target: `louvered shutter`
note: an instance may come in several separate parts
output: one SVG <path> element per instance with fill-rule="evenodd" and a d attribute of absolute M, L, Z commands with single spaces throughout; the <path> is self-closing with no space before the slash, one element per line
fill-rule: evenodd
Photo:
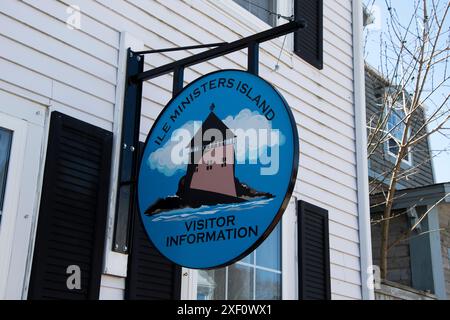
<path fill-rule="evenodd" d="M 296 32 L 294 36 L 294 52 L 308 63 L 319 69 L 323 68 L 323 0 L 295 0 L 294 9 L 294 14 L 297 19 L 305 19 L 307 23 L 307 28 Z"/>
<path fill-rule="evenodd" d="M 51 119 L 45 169 L 30 283 L 29 282 L 28 299 L 66 299 L 73 300 L 98 299 L 102 265 L 109 190 L 112 134 L 107 131 L 57 112 L 52 112 Z M 79 266 L 81 270 L 81 289 L 68 290 L 67 279 L 72 274 L 67 274 L 67 268 L 72 265 Z"/>
<path fill-rule="evenodd" d="M 306 300 L 326 300 L 331 299 L 330 280 L 329 236 L 328 225 L 328 212 L 324 209 L 318 207 L 300 200 L 298 203 L 298 252 L 299 260 L 298 264 L 299 272 L 299 299 Z"/>
<path fill-rule="evenodd" d="M 136 209 L 132 220 L 133 226 L 131 241 L 131 248 L 128 263 L 128 272 L 126 286 L 126 299 L 135 300 L 176 300 L 180 299 L 181 287 L 181 268 L 171 262 L 161 255 L 149 240 L 145 232 L 141 219 Z M 143 152 L 143 144 L 141 142 L 139 150 Z"/>

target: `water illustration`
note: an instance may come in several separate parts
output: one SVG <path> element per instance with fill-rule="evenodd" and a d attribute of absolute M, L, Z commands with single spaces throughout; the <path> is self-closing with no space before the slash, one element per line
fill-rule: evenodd
<path fill-rule="evenodd" d="M 245 214 L 245 211 L 249 211 L 255 209 L 264 207 L 270 203 L 274 198 L 261 198 L 256 200 L 250 201 L 244 203 L 230 204 L 223 204 L 211 206 L 202 206 L 199 208 L 186 208 L 178 210 L 174 210 L 154 215 L 150 221 L 155 222 L 187 221 L 187 220 L 205 217 L 209 217 L 220 216 L 229 212 L 239 212 L 239 214 Z"/>

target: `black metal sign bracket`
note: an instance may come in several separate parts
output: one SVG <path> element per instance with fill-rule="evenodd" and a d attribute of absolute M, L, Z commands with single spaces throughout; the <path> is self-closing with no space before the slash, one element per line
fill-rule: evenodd
<path fill-rule="evenodd" d="M 248 49 L 248 72 L 259 75 L 259 44 L 305 28 L 307 23 L 303 20 L 297 20 L 250 36 L 230 43 L 214 43 L 210 44 L 135 52 L 129 49 L 128 54 L 125 95 L 122 130 L 122 148 L 120 158 L 118 191 L 113 250 L 122 253 L 128 253 L 129 247 L 130 223 L 132 215 L 136 209 L 136 183 L 138 170 L 139 152 L 139 134 L 141 111 L 142 90 L 143 82 L 173 72 L 173 86 L 172 93 L 174 97 L 183 89 L 184 81 L 184 72 L 186 68 L 212 59 L 244 49 Z M 158 53 L 201 48 L 214 48 L 191 56 L 144 72 L 144 54 Z"/>

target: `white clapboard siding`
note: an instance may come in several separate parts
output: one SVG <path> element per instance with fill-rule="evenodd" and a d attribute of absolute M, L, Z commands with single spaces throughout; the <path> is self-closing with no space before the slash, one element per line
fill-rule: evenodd
<path fill-rule="evenodd" d="M 48 76 L 60 82 L 64 82 L 73 87 L 79 88 L 80 90 L 103 100 L 113 103 L 114 101 L 113 97 L 115 92 L 115 86 L 106 79 L 101 79 L 89 73 L 88 70 L 82 70 L 72 66 L 54 57 L 50 56 L 26 46 L 12 39 L 0 35 L 0 47 L 2 47 L 2 57 L 8 60 L 13 61 L 30 69 L 40 74 Z"/>
<path fill-rule="evenodd" d="M 10 115 L 15 116 L 18 109 L 22 111 L 20 112 L 26 111 L 25 114 L 30 115 L 38 111 L 33 111 L 33 106 L 34 108 L 45 107 L 48 103 L 48 99 L 38 94 L 36 94 L 5 81 L 0 80 L 0 99 L 7 108 L 11 109 Z M 16 103 L 16 108 L 13 109 L 13 103 L 10 101 L 15 99 L 21 101 L 18 103 Z M 32 106 L 32 109 L 27 107 Z"/>
<path fill-rule="evenodd" d="M 91 75 L 100 79 L 104 79 L 114 85 L 115 83 L 116 71 L 117 71 L 115 66 L 102 61 L 102 60 L 95 56 L 90 55 L 72 47 L 68 46 L 63 42 L 59 41 L 48 41 L 48 37 L 39 31 L 31 29 L 20 22 L 3 15 L 0 15 L 0 25 L 8 25 L 8 27 L 3 30 L 2 35 L 21 43 L 26 43 L 28 47 L 34 50 L 38 50 L 48 56 L 54 57 L 57 59 L 62 59 L 59 57 L 64 57 L 64 63 L 81 70 L 87 70 Z M 93 64 L 97 67 L 92 68 Z"/>
<path fill-rule="evenodd" d="M 356 257 L 351 256 L 343 252 L 335 250 L 330 251 L 330 259 L 332 264 L 337 265 L 344 267 L 349 270 L 358 271 L 359 273 L 360 269 L 360 266 L 359 259 Z"/>
<path fill-rule="evenodd" d="M 9 26 L 0 30 L 0 98 L 15 95 L 68 114 L 112 131 L 113 124 L 120 32 L 126 31 L 144 43 L 145 48 L 150 49 L 235 40 L 269 28 L 255 17 L 250 20 L 227 10 L 234 5 L 234 11 L 245 10 L 227 0 L 76 0 L 0 0 L 0 24 Z M 293 111 L 300 137 L 300 167 L 294 196 L 329 210 L 330 247 L 332 295 L 334 299 L 361 299 L 356 171 L 353 66 L 352 7 L 351 0 L 326 0 L 324 4 L 324 69 L 319 71 L 305 63 L 285 47 L 281 55 L 280 68 L 277 73 L 274 68 L 282 47 L 282 38 L 261 45 L 260 62 L 260 75 L 270 80 L 285 97 Z M 172 76 L 166 75 L 144 83 L 140 140 L 144 139 L 164 105 L 171 99 Z M 185 79 L 186 84 L 207 73 L 221 69 L 246 69 L 246 49 L 235 53 L 193 66 L 186 70 Z M 150 55 L 146 59 L 145 68 L 150 69 L 199 52 L 197 50 Z M 121 280 L 104 276 L 102 294 L 105 299 L 122 297 L 123 286 Z M 71 30 L 66 27 L 67 6 L 77 4 L 82 10 L 81 30 Z"/>
<path fill-rule="evenodd" d="M 41 95 L 45 97 L 50 97 L 52 92 L 52 80 L 49 78 L 31 71 L 25 67 L 17 64 L 13 62 L 0 57 L 0 76 L 2 80 L 18 87 L 19 88 L 23 88 L 36 94 Z"/>
<path fill-rule="evenodd" d="M 107 43 L 100 39 L 95 37 L 95 35 L 99 29 L 98 25 L 91 26 L 86 22 L 90 21 L 88 16 L 83 16 L 83 30 L 75 32 L 66 27 L 66 21 L 67 17 L 66 10 L 67 6 L 61 5 L 58 1 L 54 1 L 49 5 L 48 1 L 20 1 L 9 0 L 2 1 L 1 12 L 21 22 L 26 25 L 50 36 L 49 40 L 56 39 L 90 54 L 110 63 L 113 65 L 117 63 L 119 34 L 115 31 L 115 40 Z M 59 18 L 54 15 L 50 15 L 47 13 L 57 11 Z M 108 33 L 104 32 L 103 40 L 108 38 Z"/>
<path fill-rule="evenodd" d="M 91 17 L 87 15 L 83 15 L 82 30 L 84 29 L 89 30 L 88 35 L 95 38 L 101 42 L 105 43 L 108 46 L 118 49 L 119 47 L 119 36 L 116 30 L 108 27 L 104 25 L 102 21 L 96 17 L 91 18 Z M 45 2 L 36 0 L 22 0 L 25 2 L 44 13 L 51 16 L 56 19 L 66 24 L 67 17 L 68 15 L 66 11 L 68 5 L 75 4 L 72 0 L 72 2 L 62 1 L 56 0 L 56 5 L 52 6 L 47 6 Z"/>
<path fill-rule="evenodd" d="M 120 300 L 124 299 L 125 282 L 123 278 L 114 277 L 105 275 L 103 275 L 101 279 L 101 283 L 100 298 L 102 300 Z"/>

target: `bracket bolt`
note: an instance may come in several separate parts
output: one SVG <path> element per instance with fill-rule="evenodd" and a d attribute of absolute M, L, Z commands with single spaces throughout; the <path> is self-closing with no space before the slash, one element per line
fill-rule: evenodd
<path fill-rule="evenodd" d="M 115 249 L 118 249 L 119 248 L 118 244 L 115 244 Z"/>
<path fill-rule="evenodd" d="M 123 250 L 126 251 L 128 250 L 128 247 L 126 246 L 124 246 Z"/>
<path fill-rule="evenodd" d="M 132 51 L 130 51 L 130 57 L 131 59 L 134 55 Z"/>
<path fill-rule="evenodd" d="M 130 151 L 133 152 L 135 151 L 135 147 L 134 146 L 130 146 Z"/>
<path fill-rule="evenodd" d="M 126 145 L 128 144 L 123 144 L 123 149 L 126 150 L 128 146 Z"/>
<path fill-rule="evenodd" d="M 138 55 L 137 57 L 137 61 L 140 62 L 141 60 L 141 56 Z"/>

